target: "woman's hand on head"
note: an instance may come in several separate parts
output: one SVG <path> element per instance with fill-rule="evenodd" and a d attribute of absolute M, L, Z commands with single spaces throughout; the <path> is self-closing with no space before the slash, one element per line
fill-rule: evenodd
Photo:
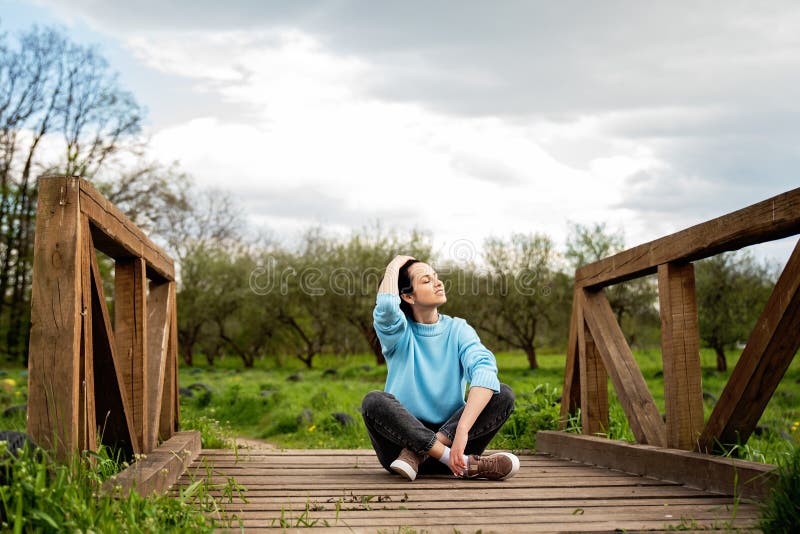
<path fill-rule="evenodd" d="M 397 255 L 392 260 L 386 268 L 390 268 L 399 269 L 404 264 L 408 261 L 416 258 L 406 255 Z"/>
<path fill-rule="evenodd" d="M 398 283 L 399 271 L 403 264 L 414 258 L 406 255 L 398 255 L 387 265 L 384 276 L 378 288 L 378 294 L 382 293 L 398 295 Z"/>

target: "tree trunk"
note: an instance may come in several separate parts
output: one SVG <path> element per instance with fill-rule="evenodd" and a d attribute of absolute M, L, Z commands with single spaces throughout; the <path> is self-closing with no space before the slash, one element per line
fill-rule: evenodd
<path fill-rule="evenodd" d="M 308 369 L 312 369 L 313 357 L 314 359 L 315 354 L 311 352 L 309 352 L 305 357 L 298 353 L 297 356 L 306 366 Z"/>
<path fill-rule="evenodd" d="M 255 356 L 252 353 L 239 346 L 234 340 L 222 332 L 221 325 L 220 327 L 220 335 L 221 339 L 227 343 L 242 360 L 245 368 L 252 368 L 254 365 Z M 311 366 L 307 364 L 309 367 Z"/>
<path fill-rule="evenodd" d="M 532 343 L 524 348 L 529 364 L 529 369 L 533 370 L 539 368 L 536 355 L 536 350 Z"/>
<path fill-rule="evenodd" d="M 717 369 L 719 371 L 727 371 L 727 363 L 725 353 L 723 347 L 717 344 L 714 348 L 716 353 Z"/>
<path fill-rule="evenodd" d="M 182 357 L 184 362 L 187 366 L 193 366 L 193 343 L 185 342 L 183 345 Z"/>

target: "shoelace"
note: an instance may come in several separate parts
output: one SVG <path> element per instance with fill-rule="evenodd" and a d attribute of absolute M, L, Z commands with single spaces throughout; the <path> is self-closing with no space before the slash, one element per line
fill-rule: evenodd
<path fill-rule="evenodd" d="M 479 463 L 479 472 L 499 472 L 498 458 L 494 458 L 490 457 L 484 458 L 482 457 Z"/>
<path fill-rule="evenodd" d="M 478 457 L 480 458 L 474 472 L 470 472 L 470 475 L 475 476 L 481 474 L 486 475 L 493 473 L 502 474 L 499 466 L 500 458 L 496 457 Z"/>

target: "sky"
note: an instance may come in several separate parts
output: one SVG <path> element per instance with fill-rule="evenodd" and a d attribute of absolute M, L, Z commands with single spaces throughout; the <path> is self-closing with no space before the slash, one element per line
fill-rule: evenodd
<path fill-rule="evenodd" d="M 315 224 L 342 234 L 380 221 L 385 228 L 430 230 L 439 255 L 463 259 L 477 254 L 486 236 L 509 237 L 512 233 L 544 232 L 562 248 L 571 224 L 607 223 L 609 230 L 623 232 L 628 246 L 643 243 L 800 186 L 800 3 L 793 1 L 560 2 L 522 1 L 235 1 L 0 0 L 0 30 L 15 32 L 36 24 L 61 26 L 76 42 L 97 44 L 148 113 L 145 131 L 154 157 L 165 162 L 177 161 L 200 185 L 227 190 L 238 201 L 253 227 L 290 240 Z M 759 256 L 783 263 L 796 243 L 796 237 L 755 248 Z"/>

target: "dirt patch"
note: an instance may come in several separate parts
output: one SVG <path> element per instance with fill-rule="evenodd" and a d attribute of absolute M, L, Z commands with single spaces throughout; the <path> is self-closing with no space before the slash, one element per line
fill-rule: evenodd
<path fill-rule="evenodd" d="M 279 449 L 275 445 L 266 441 L 252 438 L 237 437 L 235 439 L 236 443 L 239 448 L 247 449 L 264 450 L 274 450 Z"/>

